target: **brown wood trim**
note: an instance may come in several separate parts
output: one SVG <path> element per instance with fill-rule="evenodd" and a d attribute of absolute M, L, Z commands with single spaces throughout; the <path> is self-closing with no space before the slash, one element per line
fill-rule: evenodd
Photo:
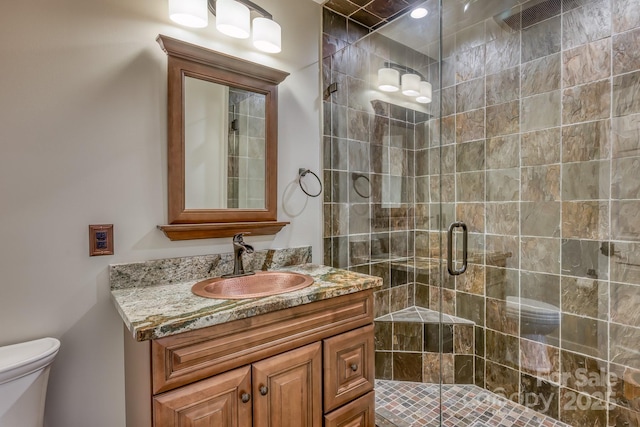
<path fill-rule="evenodd" d="M 335 335 L 373 323 L 373 289 L 359 292 L 252 317 L 159 339 L 153 341 L 151 351 L 153 378 L 153 393 L 164 391 L 287 351 Z"/>
<path fill-rule="evenodd" d="M 194 62 L 216 67 L 223 70 L 227 70 L 263 80 L 271 84 L 280 84 L 289 74 L 289 73 L 252 62 L 231 56 L 195 45 L 163 35 L 158 35 L 157 41 L 161 47 L 168 55 Z"/>
<path fill-rule="evenodd" d="M 290 222 L 260 221 L 255 222 L 217 223 L 189 224 L 181 224 L 159 225 L 158 227 L 171 241 L 213 238 L 231 237 L 238 233 L 243 233 L 253 235 L 272 235 L 277 233 Z"/>

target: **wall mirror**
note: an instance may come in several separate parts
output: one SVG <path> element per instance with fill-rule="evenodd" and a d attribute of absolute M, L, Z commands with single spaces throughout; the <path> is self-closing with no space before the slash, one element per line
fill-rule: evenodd
<path fill-rule="evenodd" d="M 171 240 L 181 240 L 216 237 L 229 237 L 239 232 L 255 234 L 275 234 L 288 222 L 277 222 L 277 89 L 288 73 L 237 58 L 159 34 L 157 41 L 168 56 L 168 224 L 159 226 Z"/>

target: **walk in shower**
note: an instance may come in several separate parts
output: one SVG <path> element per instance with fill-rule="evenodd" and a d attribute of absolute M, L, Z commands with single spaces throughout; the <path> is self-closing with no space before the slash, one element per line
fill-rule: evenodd
<path fill-rule="evenodd" d="M 356 16 L 376 15 L 375 2 L 330 1 L 324 11 L 323 63 L 324 263 L 382 277 L 385 287 L 376 293 L 376 393 L 380 426 L 510 426 L 515 425 L 640 426 L 640 109 L 640 5 L 637 0 L 470 0 L 431 0 L 411 6 L 404 0 L 383 2 L 386 8 L 400 11 L 385 23 L 377 21 L 368 28 L 351 20 Z M 416 20 L 408 15 L 413 6 L 425 6 L 429 15 Z M 391 75 L 390 87 L 379 87 Z"/>

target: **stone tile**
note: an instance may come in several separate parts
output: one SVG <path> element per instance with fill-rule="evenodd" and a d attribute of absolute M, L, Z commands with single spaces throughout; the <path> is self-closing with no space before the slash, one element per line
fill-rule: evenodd
<path fill-rule="evenodd" d="M 611 123 L 612 133 L 611 131 L 612 158 L 618 158 L 636 156 L 640 156 L 640 115 L 629 115 L 612 119 Z"/>
<path fill-rule="evenodd" d="M 520 338 L 520 364 L 521 370 L 537 377 L 550 380 L 555 381 L 559 378 L 560 368 L 560 351 L 558 348 L 534 341 Z"/>
<path fill-rule="evenodd" d="M 401 351 L 418 352 L 422 351 L 423 345 L 423 327 L 422 323 L 406 322 L 393 322 L 393 351 Z"/>
<path fill-rule="evenodd" d="M 447 354 L 441 355 L 437 353 L 423 353 L 423 381 L 427 383 L 433 383 L 454 384 L 454 354 Z"/>
<path fill-rule="evenodd" d="M 485 108 L 486 109 L 486 137 L 489 138 L 516 133 L 520 131 L 519 122 L 520 124 L 520 104 L 518 100 Z"/>
<path fill-rule="evenodd" d="M 393 352 L 393 380 L 404 381 L 411 381 L 418 382 L 422 381 L 422 353 Z"/>
<path fill-rule="evenodd" d="M 510 169 L 503 169 L 491 170 L 486 172 L 486 200 L 494 202 L 501 201 L 518 201 L 520 197 L 520 173 L 518 168 L 512 168 Z"/>
<path fill-rule="evenodd" d="M 454 330 L 453 325 L 449 325 L 436 323 L 426 323 L 424 326 L 424 346 L 422 351 L 436 353 L 441 351 L 443 353 L 453 353 L 453 344 L 454 340 L 453 335 Z M 442 346 L 440 346 L 440 335 L 442 332 Z"/>
<path fill-rule="evenodd" d="M 487 233 L 511 236 L 519 234 L 519 203 L 510 202 L 512 203 L 486 203 L 486 227 Z"/>
<path fill-rule="evenodd" d="M 454 353 L 457 354 L 474 355 L 474 325 L 454 325 Z"/>
<path fill-rule="evenodd" d="M 609 402 L 613 403 L 632 410 L 637 413 L 640 412 L 640 384 L 637 380 L 640 371 L 627 367 L 618 365 L 611 363 L 609 366 L 609 373 L 611 380 L 611 392 Z"/>
<path fill-rule="evenodd" d="M 564 275 L 590 278 L 604 280 L 608 279 L 608 258 L 603 255 L 600 250 L 600 242 L 587 240 L 563 239 L 561 250 L 561 271 Z"/>
<path fill-rule="evenodd" d="M 486 74 L 494 74 L 505 69 L 517 66 L 520 62 L 520 37 L 519 33 L 504 33 L 500 36 L 486 43 Z"/>
<path fill-rule="evenodd" d="M 525 63 L 521 66 L 521 96 L 524 97 L 560 89 L 561 64 L 560 57 L 560 53 L 556 53 Z"/>
<path fill-rule="evenodd" d="M 522 31 L 522 61 L 523 63 L 545 56 L 555 53 L 560 51 L 561 43 L 561 24 L 560 17 L 558 16 L 529 27 Z"/>
<path fill-rule="evenodd" d="M 600 40 L 563 52 L 563 77 L 562 81 L 563 87 L 568 87 L 600 80 L 611 76 L 611 40 L 608 38 Z"/>
<path fill-rule="evenodd" d="M 517 236 L 490 235 L 486 234 L 486 247 L 488 252 L 496 252 L 505 255 L 501 258 L 497 258 L 487 257 L 486 265 L 491 265 L 499 267 L 513 268 L 517 268 L 519 264 L 519 242 Z M 488 276 L 487 278 L 487 286 L 490 284 Z M 514 221 L 517 225 L 517 215 Z"/>
<path fill-rule="evenodd" d="M 563 350 L 561 352 L 561 362 L 563 378 L 562 385 L 573 390 L 581 392 L 585 394 L 599 397 L 603 397 L 608 390 L 607 381 L 600 381 L 607 369 L 607 364 L 603 361 L 595 359 L 586 355 Z M 585 381 L 584 378 L 590 378 L 590 381 Z"/>
<path fill-rule="evenodd" d="M 556 238 L 521 237 L 521 268 L 525 270 L 547 273 L 556 274 L 560 274 L 560 240 Z"/>
<path fill-rule="evenodd" d="M 613 30 L 617 33 L 633 29 L 640 26 L 640 12 L 634 0 L 612 0 L 612 18 Z"/>
<path fill-rule="evenodd" d="M 519 400 L 519 375 L 518 371 L 486 360 L 486 389 L 503 397 L 510 400 L 517 401 Z"/>
<path fill-rule="evenodd" d="M 586 316 L 603 320 L 607 320 L 608 316 L 608 308 L 609 294 L 607 282 L 597 280 L 590 278 L 585 278 L 567 277 L 563 276 L 561 279 L 561 291 L 562 311 L 580 316 Z"/>
<path fill-rule="evenodd" d="M 491 361 L 506 366 L 513 368 L 518 368 L 519 364 L 519 341 L 518 337 L 501 333 L 488 329 L 486 332 L 486 358 Z"/>
<path fill-rule="evenodd" d="M 614 245 L 614 250 L 613 252 L 615 256 L 611 263 L 611 280 L 617 282 L 628 284 L 633 284 L 640 285 L 640 268 L 637 267 L 640 265 L 640 244 L 631 242 L 616 242 Z"/>
<path fill-rule="evenodd" d="M 640 71 L 613 77 L 613 97 L 612 104 L 614 117 L 622 116 L 640 112 Z"/>
<path fill-rule="evenodd" d="M 524 406 L 533 410 L 542 415 L 554 418 L 558 418 L 559 414 L 559 386 L 529 375 L 521 374 L 520 383 L 521 390 L 520 391 L 521 401 Z"/>
<path fill-rule="evenodd" d="M 485 201 L 485 171 L 479 172 L 468 172 L 456 174 L 456 199 L 458 202 Z"/>
<path fill-rule="evenodd" d="M 474 384 L 474 357 L 471 355 L 454 355 L 454 384 Z"/>
<path fill-rule="evenodd" d="M 458 113 L 477 109 L 482 107 L 485 105 L 484 96 L 485 89 L 484 88 L 484 78 L 479 78 L 460 83 L 455 86 L 455 111 Z M 443 92 L 443 98 L 445 95 L 444 90 Z"/>
<path fill-rule="evenodd" d="M 521 99 L 521 132 L 528 132 L 536 130 L 552 128 L 560 125 L 561 94 L 560 91 L 552 91 Z"/>
<path fill-rule="evenodd" d="M 461 143 L 474 140 L 483 139 L 485 136 L 485 109 L 479 109 L 462 113 L 456 115 L 456 142 Z"/>
<path fill-rule="evenodd" d="M 612 177 L 611 198 L 616 199 L 640 199 L 640 174 L 637 173 L 640 168 L 640 157 L 624 157 L 626 158 L 612 160 Z"/>
<path fill-rule="evenodd" d="M 611 238 L 617 240 L 640 241 L 640 200 L 623 200 L 619 201 L 615 200 L 611 202 Z"/>
<path fill-rule="evenodd" d="M 629 346 L 630 343 L 637 343 L 640 339 L 640 328 L 630 327 L 632 326 L 619 325 L 615 323 L 610 323 L 610 331 L 609 352 L 610 361 L 619 364 L 628 366 L 635 369 L 640 369 L 640 358 L 638 358 L 637 352 L 634 348 Z"/>
<path fill-rule="evenodd" d="M 390 351 L 393 349 L 392 322 L 379 322 L 377 321 L 373 323 L 375 328 L 374 337 L 375 351 L 381 350 L 385 350 Z"/>
<path fill-rule="evenodd" d="M 442 107 L 441 111 L 443 117 L 451 115 L 456 113 L 456 93 L 458 85 L 452 86 L 442 89 Z M 433 99 L 436 99 L 435 95 Z"/>
<path fill-rule="evenodd" d="M 609 198 L 610 194 L 610 166 L 608 161 L 599 160 L 594 161 L 564 164 L 562 171 L 562 200 L 605 200 Z"/>
<path fill-rule="evenodd" d="M 559 275 L 536 272 L 520 271 L 520 277 L 521 297 L 546 303 L 558 307 L 560 306 L 560 277 Z M 557 331 L 553 331 L 553 336 L 558 337 Z"/>
<path fill-rule="evenodd" d="M 488 106 L 512 101 L 518 98 L 518 92 L 520 85 L 520 67 L 514 67 L 502 71 L 498 73 L 486 76 L 486 105 Z"/>
<path fill-rule="evenodd" d="M 466 81 L 483 76 L 485 73 L 485 45 L 480 45 L 459 53 L 456 56 L 456 82 L 461 82 Z"/>
<path fill-rule="evenodd" d="M 486 165 L 487 169 L 502 169 L 515 167 L 519 166 L 520 160 L 519 161 L 520 154 L 519 139 L 519 135 L 509 135 L 509 136 L 489 138 L 486 142 Z"/>
<path fill-rule="evenodd" d="M 560 387 L 560 413 L 559 420 L 572 426 L 603 426 L 607 425 L 607 418 L 606 403 L 598 399 L 577 392 L 566 388 Z M 579 405 L 577 402 L 581 402 Z"/>
<path fill-rule="evenodd" d="M 616 426 L 620 425 L 625 426 L 634 426 L 640 425 L 640 411 L 636 411 L 626 408 L 615 405 L 611 405 L 609 408 L 609 426 Z"/>
<path fill-rule="evenodd" d="M 547 202 L 521 202 L 521 235 L 526 236 L 559 237 L 560 233 L 560 219 L 561 203 L 551 201 Z"/>
<path fill-rule="evenodd" d="M 507 315 L 506 301 L 487 298 L 486 301 L 486 327 L 505 334 L 514 335 L 518 335 L 519 331 L 518 317 L 512 317 Z"/>
<path fill-rule="evenodd" d="M 560 200 L 560 165 L 545 165 L 543 166 L 525 167 L 521 168 L 521 200 L 526 201 L 555 201 Z"/>
<path fill-rule="evenodd" d="M 390 380 L 392 379 L 393 365 L 393 353 L 391 352 L 375 351 L 375 379 L 385 379 Z"/>
<path fill-rule="evenodd" d="M 576 352 L 597 358 L 606 359 L 608 350 L 607 348 L 608 336 L 607 322 L 589 318 L 563 313 L 561 321 L 561 349 Z M 563 371 L 567 371 L 567 367 L 563 360 Z"/>
<path fill-rule="evenodd" d="M 563 91 L 562 98 L 562 120 L 563 124 L 568 124 L 609 118 L 611 106 L 611 87 L 608 79 L 600 81 L 570 88 Z"/>
<path fill-rule="evenodd" d="M 590 239 L 605 240 L 609 238 L 609 202 L 585 201 L 572 202 L 568 201 L 562 203 L 562 237 L 573 239 Z"/>
<path fill-rule="evenodd" d="M 611 151 L 611 123 L 608 119 L 603 121 L 590 122 L 569 126 L 562 127 L 562 158 L 563 162 L 580 162 L 603 159 L 608 159 Z"/>
<path fill-rule="evenodd" d="M 462 275 L 456 277 L 456 290 L 484 296 L 485 291 L 485 268 L 483 265 L 473 264 L 469 264 L 466 272 Z"/>
<path fill-rule="evenodd" d="M 640 286 L 611 282 L 611 305 L 610 309 L 611 317 L 611 321 L 625 325 L 632 326 L 640 329 L 640 312 L 637 308 L 640 304 Z"/>
<path fill-rule="evenodd" d="M 560 128 L 554 128 L 523 134 L 521 138 L 521 156 L 522 166 L 530 166 L 560 163 L 560 150 L 561 132 Z"/>
<path fill-rule="evenodd" d="M 640 44 L 640 29 L 635 29 L 635 30 L 613 36 L 612 41 L 613 69 L 613 75 L 637 71 L 640 67 L 640 53 L 637 48 Z"/>
<path fill-rule="evenodd" d="M 595 0 L 583 6 L 572 10 L 562 15 L 562 22 L 563 34 L 562 38 L 563 48 L 568 49 L 587 43 L 607 37 L 611 35 L 611 15 L 610 2 L 606 0 Z"/>
<path fill-rule="evenodd" d="M 474 322 L 478 325 L 484 325 L 485 321 L 484 297 L 477 295 L 469 294 L 461 292 L 456 292 L 456 304 L 457 310 L 455 315 Z"/>
<path fill-rule="evenodd" d="M 480 170 L 484 170 L 485 166 L 485 140 L 478 140 L 473 142 L 458 144 L 456 147 L 456 166 L 455 170 L 458 172 L 466 172 Z"/>
<path fill-rule="evenodd" d="M 456 210 L 455 217 L 464 220 L 467 224 L 469 233 L 484 233 L 485 227 L 485 207 L 484 203 L 456 203 L 455 210 Z M 447 226 L 446 222 L 443 226 Z"/>

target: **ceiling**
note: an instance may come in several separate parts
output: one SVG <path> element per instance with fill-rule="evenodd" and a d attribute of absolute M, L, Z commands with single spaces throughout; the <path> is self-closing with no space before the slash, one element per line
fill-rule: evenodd
<path fill-rule="evenodd" d="M 359 23 L 368 28 L 375 29 L 393 20 L 402 14 L 414 5 L 425 0 L 329 0 L 324 3 L 324 7 L 339 14 L 347 17 L 354 21 Z"/>

